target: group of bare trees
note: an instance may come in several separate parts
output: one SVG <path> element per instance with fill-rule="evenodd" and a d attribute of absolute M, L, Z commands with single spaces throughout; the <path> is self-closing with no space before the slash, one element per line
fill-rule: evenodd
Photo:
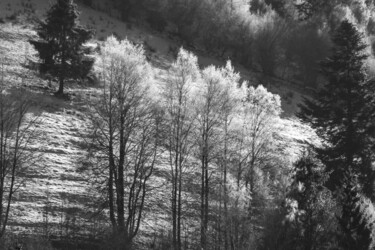
<path fill-rule="evenodd" d="M 120 41 L 111 36 L 102 47 L 100 57 L 96 64 L 98 72 L 100 72 L 103 87 L 100 96 L 91 106 L 91 114 L 93 129 L 91 153 L 98 160 L 95 165 L 96 173 L 101 174 L 105 183 L 108 200 L 109 214 L 110 221 L 112 225 L 115 238 L 118 241 L 114 247 L 129 246 L 139 229 L 146 196 L 147 183 L 153 171 L 155 161 L 160 145 L 158 137 L 160 126 L 160 113 L 155 102 L 151 97 L 150 68 L 146 61 L 142 48 L 132 45 L 128 40 Z"/>
<path fill-rule="evenodd" d="M 156 82 L 152 68 L 147 61 L 142 47 L 134 45 L 127 40 L 119 41 L 112 36 L 104 42 L 95 65 L 95 70 L 100 79 L 100 91 L 90 99 L 88 114 L 91 122 L 89 157 L 96 182 L 104 193 L 106 206 L 113 233 L 112 249 L 130 247 L 140 229 L 154 168 L 162 155 L 168 155 L 170 194 L 170 201 L 171 235 L 171 248 L 182 249 L 183 224 L 188 223 L 189 219 L 185 212 L 187 207 L 186 196 L 198 197 L 199 208 L 194 208 L 199 215 L 196 231 L 200 234 L 200 241 L 188 240 L 208 250 L 213 243 L 222 244 L 225 249 L 236 248 L 246 245 L 237 225 L 247 213 L 258 179 L 263 175 L 262 160 L 272 137 L 272 119 L 277 118 L 280 112 L 280 100 L 260 86 L 256 88 L 248 87 L 248 83 L 241 84 L 239 75 L 229 61 L 225 67 L 218 68 L 211 66 L 200 70 L 196 55 L 181 49 L 162 81 Z M 37 116 L 29 114 L 30 101 L 22 91 L 6 88 L 3 71 L 0 92 L 0 238 L 4 233 L 8 221 L 13 194 L 22 181 L 22 171 L 34 164 L 37 154 L 29 149 L 28 145 L 36 136 Z M 201 179 L 195 179 L 195 190 L 187 189 L 187 181 L 196 169 Z"/>
<path fill-rule="evenodd" d="M 165 154 L 170 167 L 169 176 L 170 191 L 171 245 L 172 249 L 183 249 L 183 226 L 189 219 L 185 212 L 187 204 L 186 197 L 192 192 L 200 197 L 197 202 L 201 205 L 197 208 L 200 234 L 199 246 L 207 250 L 215 243 L 226 249 L 236 249 L 249 246 L 249 240 L 237 226 L 241 221 L 248 217 L 251 206 L 250 197 L 257 192 L 256 187 L 269 176 L 266 168 L 268 147 L 272 142 L 273 125 L 281 112 L 279 97 L 272 94 L 262 87 L 249 87 L 247 82 L 241 84 L 239 74 L 235 72 L 229 61 L 225 67 L 219 68 L 210 66 L 202 70 L 198 67 L 196 55 L 181 49 L 162 81 L 155 82 L 150 67 L 146 61 L 142 47 L 136 46 L 125 40 L 120 42 L 111 36 L 103 45 L 95 67 L 101 78 L 102 91 L 91 103 L 92 138 L 91 157 L 95 160 L 94 171 L 106 193 L 110 220 L 118 247 L 130 246 L 140 227 L 153 171 L 157 160 Z M 200 189 L 188 190 L 186 181 L 197 169 L 198 165 L 200 180 L 195 180 Z"/>
<path fill-rule="evenodd" d="M 27 173 L 28 169 L 32 168 L 38 161 L 40 157 L 40 153 L 33 151 L 30 147 L 31 142 L 41 135 L 37 128 L 40 121 L 39 115 L 30 112 L 33 105 L 30 96 L 26 91 L 16 87 L 13 88 L 6 84 L 6 70 L 2 61 L 0 75 L 0 241 L 5 234 L 9 220 L 11 217 L 11 205 L 14 200 L 14 194 L 24 182 L 24 177 Z"/>

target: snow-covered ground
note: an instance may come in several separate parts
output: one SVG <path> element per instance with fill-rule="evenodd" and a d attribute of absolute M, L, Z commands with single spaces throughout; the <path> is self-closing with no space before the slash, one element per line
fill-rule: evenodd
<path fill-rule="evenodd" d="M 42 155 L 40 161 L 26 173 L 26 180 L 16 196 L 16 201 L 13 205 L 11 223 L 13 230 L 17 230 L 42 233 L 46 226 L 46 211 L 48 210 L 48 222 L 56 235 L 60 229 L 56 227 L 68 218 L 78 225 L 84 223 L 88 224 L 99 223 L 91 218 L 97 204 L 93 204 L 97 195 L 90 184 L 90 176 L 81 169 L 81 163 L 86 151 L 81 138 L 87 130 L 88 123 L 84 113 L 83 100 L 95 88 L 91 86 L 85 86 L 67 85 L 67 90 L 72 96 L 71 100 L 65 101 L 56 98 L 52 95 L 53 89 L 49 88 L 47 80 L 40 79 L 34 71 L 27 69 L 23 66 L 35 53 L 26 40 L 36 36 L 36 32 L 27 25 L 23 16 L 33 13 L 42 18 L 52 1 L 42 0 L 0 0 L 0 18 L 5 21 L 9 19 L 16 19 L 11 15 L 23 13 L 18 19 L 18 24 L 0 24 L 0 54 L 4 69 L 7 73 L 6 82 L 11 85 L 19 85 L 28 86 L 35 100 L 39 102 L 38 109 L 42 123 L 38 129 L 45 135 L 30 145 L 30 149 L 37 149 Z M 174 60 L 170 49 L 177 46 L 175 42 L 162 35 L 142 27 L 138 27 L 134 25 L 130 28 L 124 23 L 98 11 L 80 6 L 82 12 L 81 19 L 83 24 L 92 26 L 97 30 L 96 38 L 101 40 L 112 34 L 140 43 L 152 48 L 153 53 L 149 51 L 149 56 L 157 74 L 156 78 L 161 79 L 166 73 L 165 69 Z M 280 120 L 278 134 L 286 149 L 286 153 L 291 162 L 296 159 L 305 141 L 317 142 L 313 131 L 307 126 L 302 124 L 292 115 L 296 110 L 296 106 L 301 100 L 302 95 L 291 86 L 280 80 L 274 80 L 273 84 L 265 83 L 271 91 L 279 94 L 283 99 L 283 108 L 286 118 Z M 156 174 L 153 178 L 151 184 L 152 193 L 146 201 L 147 207 L 140 240 L 152 238 L 154 234 L 159 233 L 168 228 L 168 218 L 165 211 L 169 208 L 170 193 L 166 178 L 169 168 L 166 154 L 155 169 Z M 204 55 L 198 54 L 200 66 L 215 65 L 224 65 L 223 61 Z M 249 80 L 251 84 L 258 84 L 258 76 L 238 65 L 237 69 L 243 78 Z M 193 202 L 195 198 L 187 192 L 183 194 Z"/>

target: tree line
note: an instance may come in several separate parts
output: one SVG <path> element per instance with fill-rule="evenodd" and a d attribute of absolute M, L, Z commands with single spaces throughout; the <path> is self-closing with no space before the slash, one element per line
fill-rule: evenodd
<path fill-rule="evenodd" d="M 154 1 L 114 0 L 113 5 L 119 11 L 126 21 L 137 19 L 144 17 L 144 22 L 149 24 L 153 28 L 169 34 L 175 38 L 180 38 L 180 43 L 187 47 L 205 51 L 213 55 L 221 57 L 225 60 L 229 58 L 238 63 L 250 69 L 261 72 L 267 76 L 272 76 L 299 83 L 307 87 L 316 87 L 320 82 L 319 61 L 323 60 L 329 55 L 332 44 L 330 40 L 332 33 L 339 25 L 343 17 L 348 19 L 365 34 L 365 43 L 369 45 L 368 52 L 370 56 L 366 61 L 367 66 L 373 65 L 374 55 L 373 51 L 374 37 L 374 1 L 360 0 L 345 0 L 331 1 L 309 0 L 298 1 L 290 0 L 220 0 L 214 1 L 206 0 L 202 1 L 192 0 L 172 0 Z M 373 75 L 373 70 L 369 66 L 368 68 Z M 260 80 L 265 82 L 268 78 Z"/>

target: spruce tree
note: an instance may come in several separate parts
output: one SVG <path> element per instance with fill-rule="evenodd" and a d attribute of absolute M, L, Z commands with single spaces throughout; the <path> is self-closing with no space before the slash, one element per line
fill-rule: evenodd
<path fill-rule="evenodd" d="M 328 176 L 320 162 L 315 157 L 312 150 L 308 150 L 294 165 L 294 173 L 292 185 L 292 189 L 288 196 L 297 202 L 298 206 L 298 213 L 296 213 L 295 234 L 294 244 L 298 245 L 302 249 L 307 250 L 316 249 L 325 245 L 330 244 L 332 240 L 330 236 L 332 232 L 329 228 L 328 224 L 332 224 L 331 218 L 328 210 L 333 206 L 330 193 L 324 186 Z"/>
<path fill-rule="evenodd" d="M 334 44 L 332 55 L 320 65 L 327 82 L 324 87 L 318 90 L 313 100 L 306 98 L 299 114 L 300 118 L 309 123 L 323 140 L 323 146 L 317 149 L 319 159 L 327 166 L 327 171 L 332 172 L 328 183 L 330 187 L 341 186 L 344 179 L 344 173 L 349 170 L 359 176 L 359 182 L 361 189 L 369 197 L 373 196 L 373 172 L 371 166 L 373 139 L 373 115 L 375 108 L 373 85 L 373 81 L 367 81 L 364 69 L 364 61 L 367 57 L 364 50 L 366 46 L 362 41 L 362 36 L 350 22 L 344 20 L 334 35 L 332 40 Z"/>
<path fill-rule="evenodd" d="M 372 221 L 368 221 L 368 218 L 365 217 L 365 214 L 361 207 L 360 196 L 357 187 L 357 183 L 355 175 L 349 171 L 347 171 L 344 176 L 343 186 L 341 194 L 342 208 L 341 216 L 339 218 L 339 223 L 341 227 L 342 232 L 338 234 L 338 241 L 342 249 L 349 250 L 366 250 L 371 249 L 373 239 L 371 238 L 374 225 L 372 225 Z"/>
<path fill-rule="evenodd" d="M 364 69 L 364 61 L 367 56 L 365 52 L 366 46 L 362 41 L 362 36 L 350 22 L 345 19 L 341 24 L 332 37 L 333 47 L 331 56 L 321 64 L 322 73 L 327 81 L 324 87 L 320 89 L 312 100 L 306 99 L 299 115 L 303 120 L 311 124 L 324 143 L 321 147 L 316 148 L 317 156 L 326 166 L 326 171 L 331 174 L 326 185 L 338 194 L 339 200 L 342 204 L 342 212 L 340 216 L 340 224 L 345 236 L 341 238 L 343 245 L 351 246 L 358 245 L 360 241 L 365 241 L 358 235 L 365 236 L 365 234 L 359 232 L 360 228 L 356 226 L 362 223 L 357 210 L 357 197 L 363 194 L 373 199 L 373 191 L 374 175 L 371 165 L 373 141 L 374 111 L 374 103 L 373 81 L 367 81 Z M 353 248 L 357 249 L 367 249 L 365 248 Z M 358 242 L 349 242 L 353 240 Z"/>
<path fill-rule="evenodd" d="M 31 40 L 30 42 L 39 53 L 40 58 L 42 62 L 40 68 L 40 73 L 48 73 L 59 79 L 59 88 L 56 94 L 63 94 L 64 82 L 66 78 L 76 79 L 85 77 L 89 72 L 93 64 L 93 60 L 85 57 L 88 51 L 83 49 L 82 45 L 88 41 L 93 36 L 93 31 L 80 26 L 78 21 L 79 13 L 76 6 L 72 0 L 58 0 L 56 4 L 51 7 L 47 14 L 46 20 L 41 22 L 37 31 L 40 40 Z"/>

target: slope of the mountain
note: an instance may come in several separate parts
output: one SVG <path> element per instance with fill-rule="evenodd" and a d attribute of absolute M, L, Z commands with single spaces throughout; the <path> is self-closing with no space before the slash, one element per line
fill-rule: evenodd
<path fill-rule="evenodd" d="M 56 85 L 40 78 L 35 70 L 26 67 L 34 56 L 35 52 L 27 41 L 36 36 L 36 32 L 27 23 L 34 15 L 41 17 L 49 7 L 49 1 L 41 0 L 1 0 L 0 5 L 0 17 L 3 22 L 0 26 L 0 60 L 6 73 L 5 81 L 8 86 L 25 86 L 30 95 L 38 104 L 37 113 L 41 122 L 38 129 L 43 135 L 29 145 L 29 150 L 37 150 L 41 155 L 40 160 L 25 173 L 23 185 L 19 189 L 12 207 L 12 215 L 9 228 L 14 232 L 22 232 L 27 234 L 72 235 L 101 235 L 108 224 L 104 216 L 95 216 L 102 205 L 97 203 L 98 194 L 92 184 L 90 173 L 82 167 L 85 159 L 85 144 L 84 140 L 89 124 L 85 110 L 85 100 L 97 91 L 97 87 L 72 83 L 67 84 L 67 93 L 72 97 L 68 100 L 57 99 L 52 94 Z M 103 13 L 81 6 L 81 19 L 83 24 L 89 25 L 97 30 L 96 39 L 101 40 L 111 34 L 127 38 L 135 42 L 144 44 L 148 50 L 148 57 L 152 64 L 159 80 L 166 74 L 166 70 L 174 58 L 172 51 L 177 45 L 171 40 L 145 28 L 127 25 Z M 166 153 L 162 153 L 150 185 L 150 194 L 146 201 L 146 209 L 140 234 L 137 240 L 144 250 L 156 235 L 168 234 L 169 222 L 168 213 L 170 196 L 169 185 L 167 181 L 169 168 Z M 316 141 L 313 131 L 292 116 L 301 97 L 300 93 L 294 90 L 292 86 L 286 88 L 285 83 L 271 79 L 267 81 L 268 87 L 283 97 L 283 108 L 286 114 L 279 122 L 278 127 L 280 142 L 286 150 L 285 157 L 291 163 L 296 159 L 305 141 Z M 198 54 L 200 65 L 205 66 L 210 64 L 221 65 L 225 62 L 207 56 Z M 255 85 L 259 76 L 238 66 L 242 77 Z M 191 223 L 196 224 L 198 218 L 192 205 L 184 211 L 191 216 Z M 187 190 L 183 195 L 193 203 L 200 200 Z M 192 181 L 198 173 L 198 169 L 191 169 L 190 174 Z M 195 232 L 187 232 L 188 237 L 195 237 Z"/>

